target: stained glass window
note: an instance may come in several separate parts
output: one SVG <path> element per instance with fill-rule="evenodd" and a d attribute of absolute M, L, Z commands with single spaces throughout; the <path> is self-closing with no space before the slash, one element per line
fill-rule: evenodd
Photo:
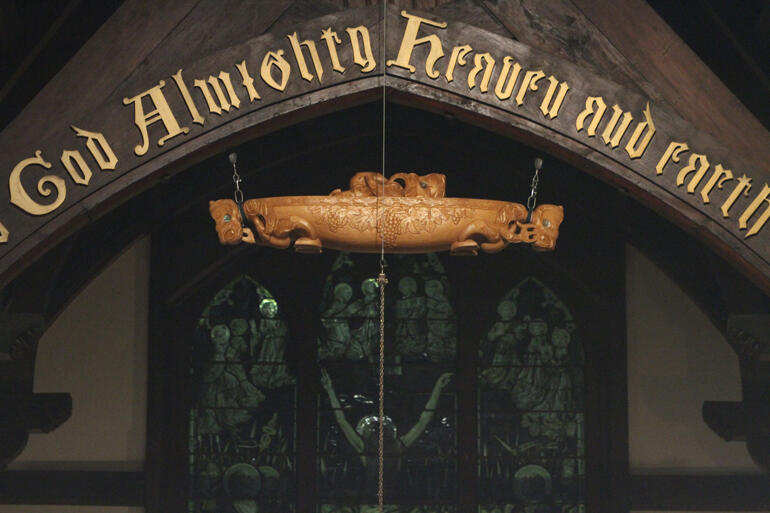
<path fill-rule="evenodd" d="M 452 502 L 456 496 L 456 401 L 452 382 L 456 356 L 456 328 L 446 272 L 435 254 L 414 256 L 395 256 L 389 259 L 388 277 L 389 281 L 386 307 L 385 472 L 386 500 L 397 500 L 401 505 L 391 505 L 389 511 L 419 512 L 450 511 L 433 505 Z M 319 401 L 319 486 L 322 501 L 329 503 L 321 511 L 365 511 L 376 498 L 377 482 L 378 389 L 379 295 L 378 283 L 370 275 L 372 267 L 357 257 L 342 253 L 334 264 L 327 280 L 320 309 L 319 359 L 322 391 Z"/>
<path fill-rule="evenodd" d="M 566 305 L 550 290 L 534 278 L 529 278 L 514 287 L 498 302 L 496 319 L 480 342 L 479 397 L 479 474 L 481 494 L 489 503 L 479 507 L 479 513 L 533 511 L 583 512 L 584 508 L 585 449 L 584 436 L 583 371 L 583 351 L 574 319 Z"/>
<path fill-rule="evenodd" d="M 385 310 L 385 511 L 396 513 L 451 513 L 468 510 L 467 489 L 479 500 L 472 507 L 480 513 L 585 513 L 585 455 L 583 378 L 584 358 L 580 328 L 569 307 L 545 284 L 530 276 L 500 296 L 465 298 L 459 285 L 451 281 L 438 255 L 389 255 Z M 201 313 L 191 346 L 194 354 L 190 371 L 194 388 L 189 420 L 189 513 L 295 511 L 298 495 L 311 493 L 306 483 L 297 483 L 297 460 L 304 462 L 304 475 L 314 480 L 311 502 L 317 513 L 368 513 L 376 511 L 378 428 L 379 286 L 374 276 L 378 267 L 376 256 L 339 254 L 329 268 L 320 296 L 310 298 L 297 311 L 315 307 L 318 315 L 302 333 L 316 333 L 303 347 L 316 343 L 316 351 L 302 356 L 305 367 L 318 373 L 304 378 L 303 401 L 318 425 L 296 425 L 296 362 L 286 361 L 292 328 L 284 319 L 305 319 L 306 315 L 282 315 L 286 306 L 257 281 L 243 275 L 220 288 Z M 477 385 L 458 395 L 457 371 L 476 378 Z M 459 334 L 475 333 L 463 341 L 478 358 L 458 359 Z M 316 451 L 296 453 L 297 436 Z M 460 465 L 460 461 L 476 461 L 476 466 Z M 468 488 L 462 479 L 476 479 Z M 475 315 L 467 314 L 471 300 Z"/>
<path fill-rule="evenodd" d="M 263 286 L 247 276 L 241 276 L 225 286 L 214 296 L 201 314 L 195 334 L 193 364 L 190 370 L 195 389 L 194 406 L 190 412 L 189 467 L 191 480 L 189 512 L 221 512 L 292 511 L 295 493 L 294 472 L 295 465 L 294 428 L 295 379 L 287 366 L 285 354 L 288 342 L 288 330 L 281 318 L 278 302 Z"/>

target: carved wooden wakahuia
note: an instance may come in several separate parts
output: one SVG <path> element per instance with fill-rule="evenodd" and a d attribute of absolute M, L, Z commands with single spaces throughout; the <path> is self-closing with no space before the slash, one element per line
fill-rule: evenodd
<path fill-rule="evenodd" d="M 378 173 L 362 172 L 354 175 L 347 190 L 335 190 L 328 196 L 296 196 L 253 199 L 244 202 L 241 210 L 235 201 L 228 199 L 211 201 L 209 209 L 221 243 L 231 245 L 243 242 L 285 249 L 293 243 L 296 250 L 303 253 L 318 253 L 324 248 L 353 252 L 378 253 L 383 243 L 387 253 L 418 253 L 450 250 L 453 255 L 476 255 L 479 249 L 491 253 L 500 251 L 511 243 L 525 243 L 538 250 L 554 250 L 564 213 L 561 206 L 544 204 L 535 208 L 529 221 L 527 208 L 522 204 L 491 200 L 445 197 L 446 180 L 444 175 L 434 173 L 422 176 L 412 173 L 399 173 L 386 180 Z"/>

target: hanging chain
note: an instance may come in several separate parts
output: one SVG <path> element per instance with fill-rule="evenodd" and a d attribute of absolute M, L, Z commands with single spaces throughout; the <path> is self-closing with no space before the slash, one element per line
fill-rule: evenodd
<path fill-rule="evenodd" d="M 236 164 L 237 162 L 237 154 L 233 152 L 229 154 L 228 158 L 233 168 L 233 174 L 232 178 L 235 185 L 234 198 L 235 202 L 239 205 L 243 204 L 244 198 L 243 193 L 240 186 L 242 182 L 241 176 L 238 173 Z"/>
<path fill-rule="evenodd" d="M 529 223 L 531 220 L 532 214 L 537 204 L 537 190 L 539 183 L 539 173 L 543 162 L 541 158 L 536 158 L 534 163 L 535 165 L 535 170 L 531 182 L 531 187 L 530 194 L 527 200 L 527 207 L 528 213 L 526 222 Z"/>
<path fill-rule="evenodd" d="M 381 62 L 383 66 L 382 83 L 382 129 L 381 164 L 382 180 L 381 195 L 377 195 L 377 211 L 380 230 L 380 272 L 378 276 L 380 306 L 379 345 L 379 409 L 378 413 L 379 427 L 378 450 L 378 513 L 384 513 L 384 385 L 385 335 L 385 287 L 388 282 L 385 272 L 386 263 L 385 258 L 385 234 L 384 211 L 380 204 L 380 196 L 385 197 L 385 184 L 386 176 L 385 172 L 386 158 L 386 70 L 385 66 L 387 26 L 387 0 L 383 0 L 382 25 Z"/>
<path fill-rule="evenodd" d="M 380 301 L 379 352 L 379 410 L 378 414 L 379 422 L 378 467 L 378 503 L 379 513 L 383 513 L 384 507 L 384 403 L 384 379 L 385 335 L 385 286 L 388 282 L 385 272 L 385 266 L 381 263 L 380 273 L 377 280 L 379 285 Z"/>

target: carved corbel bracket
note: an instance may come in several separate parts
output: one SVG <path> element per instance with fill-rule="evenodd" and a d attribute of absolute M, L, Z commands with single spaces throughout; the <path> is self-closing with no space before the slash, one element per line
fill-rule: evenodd
<path fill-rule="evenodd" d="M 770 472 L 770 315 L 731 315 L 728 319 L 727 333 L 728 341 L 736 352 L 739 358 L 742 381 L 743 402 L 729 402 L 707 401 L 703 404 L 702 415 L 705 422 L 714 432 L 727 441 L 744 441 L 753 460 L 766 472 Z"/>
<path fill-rule="evenodd" d="M 69 393 L 41 394 L 33 394 L 34 366 L 38 342 L 44 330 L 44 322 L 41 315 L 29 313 L 12 314 L 8 313 L 0 313 L 0 409 L 3 413 L 0 417 L 0 468 L 4 468 L 8 463 L 18 456 L 26 445 L 29 432 L 49 432 L 56 428 L 70 417 L 72 409 L 72 401 Z"/>

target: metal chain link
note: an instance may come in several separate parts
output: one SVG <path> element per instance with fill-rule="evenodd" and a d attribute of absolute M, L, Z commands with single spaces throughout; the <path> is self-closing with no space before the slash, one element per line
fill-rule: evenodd
<path fill-rule="evenodd" d="M 237 153 L 230 153 L 228 158 L 232 165 L 233 169 L 233 174 L 232 178 L 235 185 L 234 198 L 235 202 L 239 205 L 243 204 L 244 198 L 243 193 L 240 186 L 242 180 L 237 170 L 236 162 L 237 162 Z"/>
<path fill-rule="evenodd" d="M 378 414 L 379 422 L 378 467 L 378 507 L 379 513 L 383 513 L 384 509 L 384 400 L 384 374 L 385 340 L 385 286 L 388 282 L 385 272 L 384 264 L 381 261 L 381 266 L 380 273 L 377 280 L 379 285 L 380 299 L 379 364 L 379 410 Z"/>
<path fill-rule="evenodd" d="M 539 183 L 539 172 L 542 166 L 542 159 L 538 158 L 535 161 L 535 171 L 531 183 L 531 189 L 529 197 L 527 201 L 527 206 L 529 211 L 533 211 L 537 203 L 537 190 Z"/>
<path fill-rule="evenodd" d="M 530 194 L 527 200 L 527 207 L 528 213 L 526 221 L 528 223 L 530 222 L 534 210 L 537 204 L 537 190 L 539 183 L 539 173 L 543 162 L 541 158 L 536 158 L 534 163 L 535 169 L 532 179 L 531 183 L 531 187 Z"/>

